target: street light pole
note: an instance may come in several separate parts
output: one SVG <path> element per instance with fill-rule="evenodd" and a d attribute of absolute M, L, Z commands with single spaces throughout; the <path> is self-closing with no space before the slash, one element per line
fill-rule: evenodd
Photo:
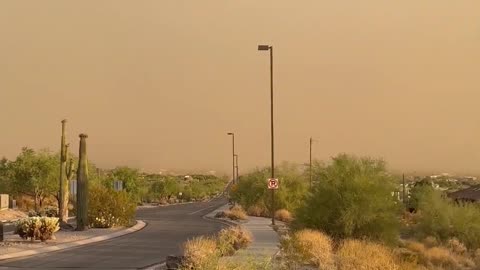
<path fill-rule="evenodd" d="M 235 163 L 236 174 L 235 178 L 236 180 L 238 185 L 239 178 L 238 163 L 238 154 L 235 154 L 235 156 L 236 160 L 235 158 L 236 164 Z"/>
<path fill-rule="evenodd" d="M 273 90 L 273 46 L 267 45 L 259 45 L 258 48 L 259 51 L 265 51 L 269 50 L 270 52 L 270 85 L 271 117 L 271 179 L 275 178 L 274 165 L 274 113 Z M 275 220 L 274 216 L 275 212 L 275 195 L 274 197 L 275 192 L 273 188 L 272 191 L 272 212 L 272 225 L 275 225 Z"/>
<path fill-rule="evenodd" d="M 313 140 L 311 136 L 309 142 L 309 151 L 310 149 L 309 154 L 310 154 L 309 161 L 309 166 L 310 182 L 310 188 L 312 188 L 312 177 L 313 179 L 312 174 L 312 142 Z"/>
<path fill-rule="evenodd" d="M 235 184 L 236 180 L 235 175 L 235 136 L 233 132 L 230 132 L 226 134 L 232 136 L 232 184 Z"/>

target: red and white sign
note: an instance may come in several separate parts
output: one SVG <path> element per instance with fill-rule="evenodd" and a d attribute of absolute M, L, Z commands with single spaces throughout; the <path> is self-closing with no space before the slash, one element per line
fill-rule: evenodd
<path fill-rule="evenodd" d="M 278 189 L 279 187 L 279 183 L 277 178 L 272 178 L 268 179 L 267 185 L 268 189 Z"/>

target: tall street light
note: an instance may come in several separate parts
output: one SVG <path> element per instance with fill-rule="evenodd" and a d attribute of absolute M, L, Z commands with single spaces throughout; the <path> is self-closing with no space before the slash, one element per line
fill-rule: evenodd
<path fill-rule="evenodd" d="M 310 188 L 312 188 L 312 177 L 313 179 L 312 170 L 312 146 L 313 140 L 311 136 L 309 142 L 309 146 L 310 144 L 309 151 L 310 156 L 309 161 L 309 165 L 310 181 Z"/>
<path fill-rule="evenodd" d="M 273 47 L 269 45 L 258 45 L 258 50 L 261 51 L 270 51 L 270 88 L 271 110 L 271 179 L 275 178 L 274 167 L 274 111 L 273 109 L 274 107 L 273 98 Z M 272 225 L 275 225 L 275 220 L 274 216 L 275 210 L 275 198 L 274 193 L 275 195 L 274 189 L 272 189 Z"/>
<path fill-rule="evenodd" d="M 235 184 L 235 152 L 235 137 L 234 133 L 230 132 L 226 134 L 232 136 L 232 163 L 233 161 L 232 170 L 232 184 Z"/>
<path fill-rule="evenodd" d="M 235 178 L 238 184 L 239 179 L 239 175 L 238 164 L 238 154 L 236 154 L 234 155 L 235 159 L 235 170 L 236 174 Z"/>

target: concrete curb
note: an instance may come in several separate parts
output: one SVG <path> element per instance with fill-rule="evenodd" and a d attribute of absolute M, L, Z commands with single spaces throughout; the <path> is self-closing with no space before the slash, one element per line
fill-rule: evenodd
<path fill-rule="evenodd" d="M 27 250 L 8 254 L 0 255 L 0 261 L 14 258 L 30 256 L 67 249 L 98 242 L 107 240 L 118 237 L 138 231 L 142 229 L 146 226 L 146 223 L 140 220 L 137 220 L 137 224 L 127 229 L 126 229 L 112 233 L 106 235 L 98 236 L 77 241 L 64 243 L 52 246 L 31 250 Z"/>

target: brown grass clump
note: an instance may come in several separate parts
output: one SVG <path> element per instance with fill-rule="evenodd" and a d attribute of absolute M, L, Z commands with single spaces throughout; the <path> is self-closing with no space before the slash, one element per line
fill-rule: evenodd
<path fill-rule="evenodd" d="M 280 209 L 275 212 L 275 219 L 288 223 L 292 221 L 293 221 L 293 217 L 291 213 L 288 210 L 284 209 Z"/>
<path fill-rule="evenodd" d="M 182 264 L 182 269 L 213 269 L 218 263 L 219 255 L 217 251 L 217 245 L 215 240 L 210 238 L 204 237 L 197 237 L 187 241 L 184 245 L 184 254 L 185 258 Z"/>
<path fill-rule="evenodd" d="M 252 216 L 261 217 L 268 217 L 268 211 L 264 206 L 258 205 L 252 205 L 254 206 L 250 206 L 247 210 L 248 215 Z"/>
<path fill-rule="evenodd" d="M 332 245 L 332 241 L 329 236 L 321 232 L 307 229 L 295 233 L 289 238 L 282 239 L 282 246 L 287 257 L 291 263 L 310 264 L 314 265 L 320 269 L 335 269 L 334 261 L 334 257 Z"/>
<path fill-rule="evenodd" d="M 414 241 L 410 241 L 406 243 L 406 248 L 414 252 L 422 254 L 425 252 L 425 248 L 426 249 L 424 244 L 419 242 Z"/>
<path fill-rule="evenodd" d="M 423 241 L 424 245 L 429 248 L 435 247 L 439 245 L 438 241 L 435 237 L 431 236 L 426 237 Z"/>
<path fill-rule="evenodd" d="M 232 220 L 247 220 L 248 218 L 248 217 L 245 211 L 240 207 L 234 206 L 236 207 L 232 207 L 231 210 L 224 211 L 226 216 L 227 217 Z"/>
<path fill-rule="evenodd" d="M 436 266 L 445 267 L 449 267 L 455 269 L 459 267 L 459 265 L 456 259 L 452 255 L 449 250 L 441 247 L 433 247 L 431 248 L 426 250 L 424 253 L 425 258 L 431 263 Z"/>
<path fill-rule="evenodd" d="M 338 270 L 349 270 L 353 269 L 372 270 L 400 270 L 400 268 L 395 261 L 392 251 L 386 247 L 379 244 L 357 240 L 345 240 L 341 245 L 337 253 Z"/>
<path fill-rule="evenodd" d="M 217 248 L 219 251 L 221 256 L 229 256 L 233 255 L 236 251 L 240 249 L 245 248 L 251 243 L 253 238 L 252 234 L 248 231 L 239 226 L 234 226 L 236 227 L 231 227 L 221 230 L 218 235 L 217 240 Z"/>
<path fill-rule="evenodd" d="M 467 247 L 456 238 L 450 238 L 447 243 L 447 247 L 454 253 L 460 255 L 462 255 L 466 253 L 467 251 Z"/>

